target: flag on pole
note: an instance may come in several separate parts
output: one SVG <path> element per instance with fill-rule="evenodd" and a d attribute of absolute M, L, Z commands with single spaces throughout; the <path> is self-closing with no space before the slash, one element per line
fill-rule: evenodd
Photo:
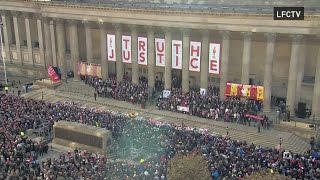
<path fill-rule="evenodd" d="M 49 66 L 48 69 L 48 74 L 51 80 L 55 83 L 60 81 L 60 79 L 57 73 L 52 66 Z"/>

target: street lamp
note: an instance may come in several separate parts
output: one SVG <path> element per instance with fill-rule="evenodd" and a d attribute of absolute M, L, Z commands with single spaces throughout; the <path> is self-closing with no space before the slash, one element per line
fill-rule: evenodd
<path fill-rule="evenodd" d="M 229 135 L 228 126 L 226 128 L 226 135 L 228 136 Z"/>
<path fill-rule="evenodd" d="M 282 141 L 283 140 L 281 136 L 279 139 L 280 150 L 281 150 L 282 142 Z"/>
<path fill-rule="evenodd" d="M 1 50 L 1 56 L 3 61 L 4 71 L 5 78 L 5 82 L 6 86 L 8 84 L 7 79 L 6 68 L 4 54 L 3 42 L 2 35 L 2 29 L 3 23 L 1 17 L 0 19 L 0 36 Z"/>

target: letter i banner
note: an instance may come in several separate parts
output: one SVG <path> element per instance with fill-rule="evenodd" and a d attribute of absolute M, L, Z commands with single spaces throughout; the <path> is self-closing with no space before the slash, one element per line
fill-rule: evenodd
<path fill-rule="evenodd" d="M 60 79 L 57 72 L 56 72 L 52 66 L 49 66 L 48 69 L 48 74 L 52 82 L 53 81 L 55 83 L 60 81 Z"/>

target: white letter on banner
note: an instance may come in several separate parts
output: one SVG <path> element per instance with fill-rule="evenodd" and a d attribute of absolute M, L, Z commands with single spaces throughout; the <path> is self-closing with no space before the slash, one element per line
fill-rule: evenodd
<path fill-rule="evenodd" d="M 201 55 L 201 42 L 195 42 L 191 41 L 190 44 L 190 53 L 189 66 L 189 70 L 191 71 L 195 71 L 200 72 L 200 63 L 201 57 L 200 59 Z"/>
<path fill-rule="evenodd" d="M 147 65 L 147 38 L 145 37 L 138 37 L 138 64 L 145 65 Z"/>
<path fill-rule="evenodd" d="M 131 36 L 122 36 L 122 61 L 125 63 L 131 63 Z"/>
<path fill-rule="evenodd" d="M 157 38 L 155 39 L 156 55 L 156 66 L 160 66 L 164 67 L 165 65 L 165 39 L 161 39 Z"/>
<path fill-rule="evenodd" d="M 172 68 L 175 69 L 182 69 L 182 41 L 176 40 L 172 40 Z"/>
<path fill-rule="evenodd" d="M 210 43 L 209 46 L 209 73 L 216 74 L 220 75 L 220 44 Z"/>
<path fill-rule="evenodd" d="M 110 61 L 116 61 L 115 46 L 115 35 L 109 34 L 107 34 L 107 52 L 108 58 L 106 58 Z"/>

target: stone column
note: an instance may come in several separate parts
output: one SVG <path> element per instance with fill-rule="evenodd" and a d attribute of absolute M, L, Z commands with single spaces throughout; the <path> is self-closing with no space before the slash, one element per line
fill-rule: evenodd
<path fill-rule="evenodd" d="M 147 39 L 148 41 L 147 45 L 148 61 L 148 84 L 149 88 L 154 88 L 155 86 L 155 41 L 154 32 L 154 28 L 150 26 L 148 26 L 147 29 L 148 35 Z"/>
<path fill-rule="evenodd" d="M 116 33 L 115 31 L 116 51 L 116 71 L 117 81 L 121 81 L 123 80 L 124 72 L 122 60 L 122 29 L 120 24 L 114 24 L 115 29 Z"/>
<path fill-rule="evenodd" d="M 80 76 L 78 75 L 77 68 L 77 64 L 80 59 L 79 56 L 79 51 L 78 36 L 77 21 L 73 20 L 71 20 L 69 21 L 70 29 L 70 43 L 71 55 L 71 59 L 72 69 L 74 73 L 74 79 L 76 80 L 80 80 Z"/>
<path fill-rule="evenodd" d="M 200 87 L 206 89 L 208 89 L 208 83 L 209 59 L 209 31 L 207 30 L 203 30 L 202 32 L 201 49 L 201 56 L 200 73 Z"/>
<path fill-rule="evenodd" d="M 268 33 L 264 34 L 267 38 L 266 56 L 265 63 L 264 84 L 263 82 L 264 88 L 264 98 L 263 107 L 264 112 L 270 112 L 271 110 L 271 98 L 272 84 L 273 64 L 274 54 L 275 44 L 276 34 Z"/>
<path fill-rule="evenodd" d="M 23 65 L 23 61 L 21 53 L 21 45 L 19 33 L 19 27 L 18 18 L 20 14 L 17 12 L 13 12 L 13 22 L 15 34 L 16 49 L 17 55 L 17 60 L 20 60 L 20 64 Z"/>
<path fill-rule="evenodd" d="M 301 43 L 301 46 L 299 55 L 298 70 L 297 80 L 296 97 L 296 104 L 295 102 L 296 106 L 298 102 L 300 102 L 301 97 L 302 83 L 304 75 L 304 71 L 306 58 L 306 41 L 304 38 Z"/>
<path fill-rule="evenodd" d="M 44 28 L 45 44 L 45 48 L 46 52 L 45 55 L 47 69 L 50 65 L 53 66 L 52 47 L 51 36 L 50 31 L 49 22 L 48 18 L 43 18 L 42 21 L 43 19 Z"/>
<path fill-rule="evenodd" d="M 51 39 L 52 54 L 53 64 L 51 65 L 55 66 L 58 66 L 57 58 L 56 45 L 55 31 L 55 27 L 54 22 L 53 20 L 50 20 L 50 31 L 51 35 L 50 33 Z"/>
<path fill-rule="evenodd" d="M 64 79 L 67 77 L 67 65 L 65 57 L 65 51 L 66 47 L 65 40 L 65 33 L 64 20 L 60 19 L 57 19 L 56 24 L 57 38 L 58 50 L 57 54 L 58 64 L 61 71 L 61 78 Z"/>
<path fill-rule="evenodd" d="M 2 31 L 3 35 L 4 39 L 3 38 L 4 43 L 4 47 L 6 55 L 6 60 L 7 64 L 8 62 L 12 63 L 11 59 L 10 50 L 10 46 L 11 42 L 9 40 L 8 27 L 7 29 L 8 23 L 11 23 L 7 21 L 9 20 L 8 13 L 4 11 L 1 12 L 2 16 L 1 14 L 3 25 L 3 33 Z M 7 18 L 8 16 L 8 20 Z"/>
<path fill-rule="evenodd" d="M 190 49 L 190 30 L 188 29 L 182 29 L 183 33 L 183 53 L 182 70 L 182 91 L 185 93 L 189 92 L 189 86 L 190 88 L 189 79 L 189 67 Z"/>
<path fill-rule="evenodd" d="M 315 80 L 313 92 L 312 110 L 312 119 L 314 116 L 315 120 L 320 121 L 320 47 L 318 47 L 318 54 L 316 66 Z"/>
<path fill-rule="evenodd" d="M 91 29 L 90 25 L 91 26 L 90 22 L 86 21 L 84 21 L 85 30 L 86 40 L 86 48 L 87 62 L 89 63 L 93 63 L 93 59 L 92 46 L 93 48 L 92 43 L 92 36 Z"/>
<path fill-rule="evenodd" d="M 219 97 L 220 95 L 220 100 L 224 100 L 225 98 L 225 97 L 224 93 L 226 84 L 228 80 L 228 75 L 229 57 L 230 39 L 230 31 L 222 31 L 222 48 L 221 61 L 221 65 L 220 82 L 220 92 Z"/>
<path fill-rule="evenodd" d="M 165 74 L 164 72 L 165 80 L 165 84 L 164 88 L 167 89 L 171 89 L 172 81 L 172 61 L 171 63 L 172 57 L 172 33 L 170 28 L 165 28 L 163 29 L 165 32 Z"/>
<path fill-rule="evenodd" d="M 107 41 L 106 37 L 107 33 L 106 32 L 106 28 L 104 23 L 100 23 L 100 32 L 101 48 L 101 71 L 102 77 L 104 80 L 108 79 L 108 68 L 107 51 Z"/>
<path fill-rule="evenodd" d="M 251 37 L 252 33 L 250 32 L 243 32 L 244 40 L 243 50 L 242 63 L 242 68 L 241 83 L 244 84 L 248 85 L 249 83 L 250 68 L 251 54 Z"/>
<path fill-rule="evenodd" d="M 35 61 L 33 57 L 33 53 L 32 40 L 31 36 L 30 27 L 29 19 L 31 15 L 27 13 L 24 14 L 25 20 L 26 33 L 27 41 L 28 54 L 28 58 L 29 62 L 31 59 L 33 66 L 35 66 Z"/>
<path fill-rule="evenodd" d="M 302 35 L 292 35 L 291 38 L 292 38 L 291 55 L 289 70 L 288 81 L 287 94 L 286 105 L 290 112 L 290 116 L 293 117 L 295 113 L 294 111 L 295 109 L 295 104 L 296 90 L 297 82 L 298 66 L 299 54 L 299 50 L 300 48 Z"/>
<path fill-rule="evenodd" d="M 39 45 L 40 55 L 40 59 L 44 61 L 44 67 L 47 67 L 48 63 L 46 58 L 45 60 L 44 49 L 43 33 L 42 30 L 42 23 L 41 16 L 37 15 L 37 25 L 38 37 Z"/>
<path fill-rule="evenodd" d="M 138 60 L 138 42 L 137 27 L 134 25 L 130 25 L 131 32 L 131 36 L 132 44 L 131 42 L 132 56 L 132 83 L 135 84 L 139 84 L 139 77 Z"/>

